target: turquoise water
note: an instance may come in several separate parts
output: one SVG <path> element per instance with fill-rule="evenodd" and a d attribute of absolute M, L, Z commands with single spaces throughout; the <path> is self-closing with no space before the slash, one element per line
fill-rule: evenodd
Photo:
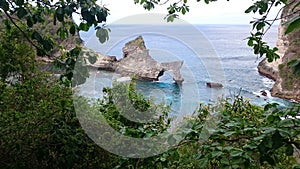
<path fill-rule="evenodd" d="M 232 97 L 238 94 L 250 100 L 256 104 L 263 105 L 270 102 L 276 102 L 283 106 L 287 106 L 290 102 L 269 96 L 259 96 L 261 90 L 269 91 L 274 83 L 273 81 L 258 74 L 256 67 L 261 59 L 254 55 L 251 48 L 247 46 L 247 40 L 245 40 L 251 30 L 250 25 L 203 25 L 185 26 L 179 25 L 175 26 L 147 25 L 111 25 L 112 30 L 109 42 L 105 44 L 100 44 L 95 36 L 93 29 L 86 33 L 80 33 L 87 47 L 106 55 L 116 56 L 118 58 L 122 58 L 122 48 L 128 41 L 133 39 L 139 35 L 143 36 L 147 47 L 150 51 L 150 55 L 158 61 L 163 62 L 183 60 L 184 64 L 181 72 L 185 79 L 183 85 L 178 85 L 173 82 L 171 74 L 166 73 L 160 78 L 158 82 L 146 81 L 137 81 L 137 90 L 141 92 L 147 97 L 153 96 L 158 102 L 164 100 L 168 103 L 172 103 L 173 110 L 183 109 L 188 112 L 192 106 L 201 102 L 207 103 L 216 101 L 220 97 Z M 113 73 L 95 71 L 81 90 L 83 95 L 97 98 L 101 97 L 101 88 L 104 86 L 110 86 L 112 77 L 117 78 L 119 77 Z M 277 38 L 277 29 L 275 25 L 269 32 L 265 38 L 271 46 L 275 45 Z M 206 86 L 206 83 L 211 81 L 223 83 L 224 88 L 220 89 L 211 89 Z"/>

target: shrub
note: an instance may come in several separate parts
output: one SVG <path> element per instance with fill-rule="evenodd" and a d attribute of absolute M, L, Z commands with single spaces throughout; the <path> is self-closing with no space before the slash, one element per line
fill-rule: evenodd
<path fill-rule="evenodd" d="M 87 136 L 81 127 L 75 113 L 73 103 L 72 94 L 72 90 L 61 85 L 53 79 L 42 75 L 38 75 L 25 82 L 12 85 L 1 84 L 0 99 L 1 97 L 0 108 L 0 168 L 109 168 L 114 164 L 112 155 L 99 147 Z M 87 99 L 81 102 L 87 104 L 82 106 L 88 105 Z"/>

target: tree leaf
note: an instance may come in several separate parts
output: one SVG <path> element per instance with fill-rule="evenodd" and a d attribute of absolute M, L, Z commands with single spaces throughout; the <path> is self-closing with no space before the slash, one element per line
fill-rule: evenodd
<path fill-rule="evenodd" d="M 299 74 L 300 72 L 300 63 L 298 64 L 294 67 L 294 74 Z"/>
<path fill-rule="evenodd" d="M 17 15 L 19 19 L 22 19 L 27 13 L 27 11 L 22 7 L 20 8 L 18 8 L 17 11 Z"/>
<path fill-rule="evenodd" d="M 261 30 L 265 25 L 265 23 L 263 22 L 261 22 L 257 24 L 256 28 L 257 30 Z"/>
<path fill-rule="evenodd" d="M 285 34 L 287 34 L 291 32 L 300 27 L 300 16 L 297 16 L 288 26 L 285 32 Z"/>
<path fill-rule="evenodd" d="M 43 48 L 47 51 L 51 51 L 49 50 L 53 49 L 53 46 L 49 40 L 43 40 L 43 44 L 42 42 Z"/>
<path fill-rule="evenodd" d="M 233 150 L 230 154 L 231 157 L 237 157 L 242 156 L 243 152 L 244 151 L 238 150 Z"/>
<path fill-rule="evenodd" d="M 24 0 L 16 0 L 16 5 L 21 6 L 24 4 Z"/>
<path fill-rule="evenodd" d="M 279 131 L 277 131 L 273 134 L 272 138 L 273 146 L 272 147 L 273 149 L 277 149 L 281 147 L 283 145 L 283 141 L 282 137 L 279 133 Z"/>
<path fill-rule="evenodd" d="M 186 13 L 186 9 L 184 8 L 182 8 L 182 14 L 185 15 Z"/>
<path fill-rule="evenodd" d="M 75 35 L 76 31 L 76 28 L 74 24 L 72 24 L 69 30 L 70 34 Z"/>
<path fill-rule="evenodd" d="M 293 120 L 288 118 L 287 119 L 281 120 L 278 125 L 281 127 L 293 127 L 294 125 Z"/>
<path fill-rule="evenodd" d="M 286 153 L 288 156 L 292 156 L 294 151 L 294 147 L 290 144 L 288 144 L 286 148 Z"/>
<path fill-rule="evenodd" d="M 230 131 L 232 132 L 225 132 L 224 135 L 225 137 L 232 136 L 230 135 L 237 133 L 234 131 Z"/>
<path fill-rule="evenodd" d="M 27 25 L 28 27 L 32 27 L 33 26 L 33 22 L 31 17 L 28 17 L 27 20 Z"/>
<path fill-rule="evenodd" d="M 93 64 L 97 61 L 97 57 L 94 55 L 90 56 L 92 55 L 88 56 L 88 59 L 91 64 Z"/>
<path fill-rule="evenodd" d="M 167 22 L 173 22 L 174 20 L 174 16 L 173 15 L 169 15 L 167 18 Z"/>
<path fill-rule="evenodd" d="M 102 7 L 100 11 L 99 9 L 96 15 L 98 22 L 98 23 L 105 22 L 106 22 L 106 19 L 108 15 L 107 9 L 103 8 Z"/>
<path fill-rule="evenodd" d="M 214 151 L 212 153 L 211 152 L 212 158 L 216 158 L 221 156 L 222 154 L 223 156 L 223 152 L 221 151 Z"/>
<path fill-rule="evenodd" d="M 99 28 L 98 30 L 97 28 L 96 35 L 98 38 L 100 42 L 101 43 L 105 43 L 109 38 L 108 30 L 103 28 Z"/>
<path fill-rule="evenodd" d="M 294 164 L 293 167 L 293 169 L 300 169 L 300 164 Z"/>
<path fill-rule="evenodd" d="M 9 5 L 7 1 L 5 0 L 0 0 L 0 6 L 4 11 L 8 11 L 9 9 Z"/>
<path fill-rule="evenodd" d="M 36 31 L 33 32 L 31 37 L 39 42 L 41 42 L 43 39 L 41 35 Z"/>
<path fill-rule="evenodd" d="M 207 168 L 208 163 L 208 159 L 207 158 L 203 158 L 199 160 L 199 166 L 197 167 L 202 168 Z"/>
<path fill-rule="evenodd" d="M 253 11 L 253 13 L 255 13 L 257 9 L 257 6 L 253 5 L 251 6 L 247 9 L 246 8 L 245 13 L 251 13 L 249 12 Z"/>
<path fill-rule="evenodd" d="M 221 164 L 225 165 L 229 165 L 230 164 L 228 159 L 224 158 L 223 157 L 220 161 Z"/>
<path fill-rule="evenodd" d="M 56 17 L 58 21 L 63 22 L 64 20 L 64 9 L 61 7 L 60 7 L 56 9 L 55 14 Z"/>
<path fill-rule="evenodd" d="M 82 18 L 88 22 L 86 23 L 90 23 L 94 22 L 95 18 L 93 15 L 91 15 L 90 11 L 85 8 L 83 8 L 81 12 Z"/>
<path fill-rule="evenodd" d="M 261 15 L 265 13 L 267 11 L 268 7 L 268 2 L 262 1 L 260 1 L 259 6 L 260 7 L 259 14 Z"/>
<path fill-rule="evenodd" d="M 300 63 L 300 60 L 296 59 L 294 59 L 290 61 L 286 64 L 289 65 L 287 66 L 294 67 Z"/>
<path fill-rule="evenodd" d="M 60 8 L 57 8 L 56 13 L 62 15 L 64 14 L 64 9 L 62 7 L 58 7 Z"/>
<path fill-rule="evenodd" d="M 79 29 L 84 31 L 88 31 L 89 29 L 89 27 L 87 23 L 85 23 L 81 22 L 79 26 Z"/>
<path fill-rule="evenodd" d="M 253 40 L 251 39 L 249 39 L 247 44 L 249 45 L 247 46 L 251 46 L 249 47 L 253 46 Z"/>
<path fill-rule="evenodd" d="M 64 27 L 60 27 L 57 31 L 57 33 L 63 41 L 65 39 L 68 37 L 68 32 Z"/>

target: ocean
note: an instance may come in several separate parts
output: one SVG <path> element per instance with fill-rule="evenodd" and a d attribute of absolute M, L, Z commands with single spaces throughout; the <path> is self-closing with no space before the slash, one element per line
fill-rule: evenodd
<path fill-rule="evenodd" d="M 97 38 L 93 29 L 87 32 L 81 32 L 80 35 L 84 41 L 86 47 L 94 50 L 104 55 L 116 56 L 119 60 L 122 56 L 122 48 L 126 42 L 134 39 L 140 35 L 143 37 L 146 46 L 149 50 L 151 56 L 159 62 L 165 62 L 183 60 L 184 62 L 181 72 L 185 80 L 182 85 L 175 84 L 172 79 L 172 75 L 167 72 L 157 81 L 137 81 L 136 87 L 138 91 L 143 93 L 145 97 L 152 98 L 158 103 L 164 101 L 168 104 L 172 104 L 172 108 L 174 115 L 180 111 L 183 115 L 193 112 L 199 102 L 208 103 L 215 103 L 220 97 L 227 98 L 231 98 L 237 95 L 241 96 L 255 104 L 262 105 L 275 102 L 283 106 L 288 106 L 291 102 L 278 98 L 272 97 L 269 92 L 274 82 L 258 73 L 257 66 L 262 59 L 255 55 L 250 47 L 248 47 L 246 38 L 250 35 L 251 25 L 174 25 L 170 24 L 166 26 L 162 25 L 132 25 L 121 24 L 110 26 L 111 31 L 109 41 L 103 44 L 99 43 Z M 92 70 L 90 77 L 85 84 L 80 87 L 80 94 L 92 98 L 102 98 L 102 88 L 106 86 L 110 86 L 113 80 L 120 77 L 114 73 Z M 275 24 L 264 38 L 271 46 L 275 46 L 277 39 L 277 27 Z M 206 87 L 206 82 L 216 82 L 221 83 L 225 86 L 220 89 Z M 260 91 L 267 91 L 268 96 L 262 96 Z"/>

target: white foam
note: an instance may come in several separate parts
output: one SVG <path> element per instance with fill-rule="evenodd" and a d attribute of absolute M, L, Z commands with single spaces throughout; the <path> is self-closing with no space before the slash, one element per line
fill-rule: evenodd
<path fill-rule="evenodd" d="M 271 79 L 264 77 L 262 80 L 265 87 L 272 88 L 272 86 L 273 86 L 275 82 Z"/>

